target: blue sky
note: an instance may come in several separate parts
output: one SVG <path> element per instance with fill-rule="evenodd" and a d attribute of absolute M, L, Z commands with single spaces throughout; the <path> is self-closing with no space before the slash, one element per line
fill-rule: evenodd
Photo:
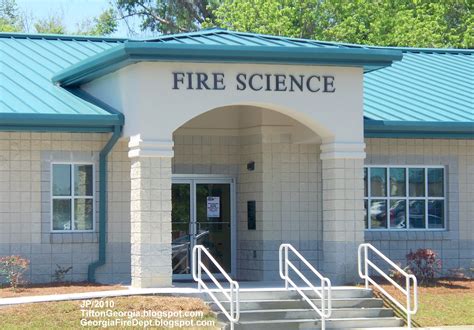
<path fill-rule="evenodd" d="M 97 16 L 105 9 L 109 7 L 109 0 L 16 0 L 17 3 L 21 11 L 25 12 L 29 16 L 33 16 L 37 18 L 46 18 L 52 16 L 59 16 L 63 18 L 63 21 L 68 31 L 72 31 L 77 30 L 77 25 L 81 22 L 89 18 Z M 125 24 L 120 24 L 119 29 L 113 36 L 127 36 L 127 29 Z"/>

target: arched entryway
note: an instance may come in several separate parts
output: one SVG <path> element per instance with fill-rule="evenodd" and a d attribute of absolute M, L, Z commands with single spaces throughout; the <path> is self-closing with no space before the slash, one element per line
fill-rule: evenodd
<path fill-rule="evenodd" d="M 204 244 L 224 268 L 235 278 L 246 280 L 273 280 L 278 278 L 277 251 L 281 242 L 290 242 L 300 249 L 311 262 L 318 265 L 321 259 L 322 225 L 322 196 L 320 148 L 321 140 L 319 135 L 302 123 L 287 115 L 271 109 L 247 105 L 236 105 L 217 108 L 195 117 L 173 132 L 174 156 L 172 160 L 172 266 L 175 279 L 190 278 L 190 252 L 193 245 Z"/>
<path fill-rule="evenodd" d="M 290 167 L 290 181 L 282 181 L 287 174 L 274 164 L 276 157 L 287 157 L 285 152 L 273 151 L 283 145 L 289 148 L 290 158 L 295 150 L 308 156 L 307 148 L 312 145 L 316 148 L 312 154 L 319 154 L 322 181 L 321 186 L 322 239 L 319 244 L 320 253 L 315 260 L 322 260 L 324 269 L 334 282 L 346 283 L 354 279 L 357 274 L 354 261 L 357 244 L 363 241 L 363 170 L 364 148 L 363 125 L 363 68 L 351 66 L 327 66 L 292 64 L 234 63 L 215 63 L 168 61 L 158 61 L 144 61 L 123 67 L 101 78 L 88 83 L 84 88 L 91 94 L 122 112 L 126 118 L 123 133 L 129 140 L 129 156 L 131 160 L 131 265 L 132 285 L 138 287 L 171 286 L 172 212 L 171 191 L 173 174 L 189 168 L 190 164 L 178 164 L 180 130 L 192 131 L 191 125 L 203 124 L 199 129 L 216 127 L 211 122 L 231 115 L 230 107 L 254 107 L 268 110 L 251 112 L 262 114 L 261 118 L 253 118 L 264 123 L 272 117 L 264 114 L 281 114 L 288 121 L 296 122 L 290 143 L 278 141 L 283 135 L 275 137 L 265 130 L 265 124 L 255 127 L 239 125 L 249 116 L 227 121 L 239 123 L 238 127 L 223 127 L 225 140 L 228 132 L 239 132 L 239 180 L 249 180 L 248 185 L 253 190 L 242 194 L 258 192 L 262 197 L 256 196 L 256 212 L 262 212 L 262 226 L 272 226 L 258 231 L 248 232 L 246 237 L 257 236 L 257 240 L 250 240 L 243 245 L 253 247 L 241 253 L 242 262 L 237 267 L 241 275 L 264 279 L 277 260 L 268 251 L 277 247 L 253 242 L 294 241 L 297 235 L 293 227 L 273 230 L 272 222 L 282 221 L 272 212 L 273 206 L 285 205 L 273 199 L 273 176 L 285 183 L 284 188 L 306 183 L 296 180 L 296 165 L 280 165 L 286 168 Z M 312 75 L 334 77 L 334 90 L 327 93 L 315 93 L 305 90 L 240 88 L 237 77 L 261 75 L 270 77 Z M 213 89 L 173 88 L 173 81 L 179 72 L 207 74 L 217 73 L 225 79 L 225 87 Z M 225 170 L 217 165 L 199 164 L 191 170 Z M 289 191 L 290 203 L 308 203 L 293 191 Z M 277 211 L 284 218 L 296 217 L 307 211 L 293 212 L 289 211 Z M 246 165 L 255 161 L 255 171 L 246 173 Z M 194 157 L 194 141 L 185 157 Z M 251 132 L 261 126 L 259 134 L 242 135 L 241 132 Z M 238 227 L 247 225 L 241 216 L 238 220 Z M 320 142 L 311 141 L 313 136 L 321 136 Z M 238 203 L 237 208 L 246 208 L 246 204 Z M 298 231 L 303 233 L 304 224 Z M 253 156 L 246 159 L 245 154 Z"/>
<path fill-rule="evenodd" d="M 131 159 L 131 235 L 132 285 L 139 287 L 171 286 L 173 277 L 172 254 L 172 180 L 178 175 L 225 175 L 234 177 L 236 194 L 236 228 L 234 272 L 238 279 L 276 279 L 277 247 L 283 241 L 292 243 L 307 252 L 305 256 L 322 267 L 335 283 L 347 283 L 357 276 L 354 260 L 357 244 L 363 241 L 363 161 L 364 157 L 361 70 L 353 68 L 310 67 L 321 72 L 329 70 L 337 73 L 337 93 L 320 94 L 238 91 L 230 83 L 225 90 L 171 90 L 168 79 L 176 69 L 174 63 L 140 63 L 127 68 L 118 77 L 127 87 L 119 96 L 127 118 L 124 134 L 130 138 L 128 155 Z M 225 76 L 232 77 L 243 71 L 274 70 L 274 66 L 230 64 L 217 68 L 215 64 L 199 64 L 202 70 L 224 70 Z M 230 147 L 239 151 L 205 156 L 209 150 L 227 151 L 226 143 L 236 143 Z M 309 68 L 301 66 L 284 66 L 277 69 L 289 72 L 301 72 Z M 255 202 L 255 229 L 247 229 L 253 225 L 247 210 L 253 207 L 250 202 Z M 319 186 L 304 194 L 299 190 L 309 183 Z M 180 71 L 186 70 L 193 71 L 193 64 L 180 64 Z M 311 173 L 301 162 L 305 163 L 312 158 Z M 309 182 L 319 177 L 320 183 Z M 233 164 L 225 163 L 233 158 Z M 318 205 L 314 211 L 308 209 Z"/>

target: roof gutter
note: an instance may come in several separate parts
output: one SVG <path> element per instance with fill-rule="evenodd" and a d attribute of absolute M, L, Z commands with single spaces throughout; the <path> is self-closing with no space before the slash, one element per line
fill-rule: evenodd
<path fill-rule="evenodd" d="M 12 131 L 65 132 L 112 132 L 115 125 L 123 125 L 124 120 L 122 115 L 118 114 L 100 115 L 61 115 L 55 114 L 5 113 L 0 116 L 0 130 L 5 131 Z"/>
<path fill-rule="evenodd" d="M 474 139 L 474 122 L 428 122 L 406 121 L 387 121 L 364 119 L 364 136 L 368 138 L 436 138 L 467 139 Z"/>
<path fill-rule="evenodd" d="M 292 47 L 270 46 L 248 46 L 169 44 L 164 43 L 126 42 L 89 58 L 61 71 L 52 77 L 52 81 L 63 86 L 78 86 L 133 63 L 144 61 L 191 62 L 238 63 L 287 64 L 363 67 L 367 70 L 372 70 L 392 65 L 393 61 L 402 60 L 403 53 L 399 50 L 340 48 Z"/>
<path fill-rule="evenodd" d="M 113 134 L 108 142 L 100 152 L 99 157 L 99 234 L 99 238 L 98 242 L 99 246 L 98 260 L 88 265 L 88 282 L 95 282 L 96 278 L 96 269 L 104 265 L 106 261 L 106 235 L 107 215 L 108 211 L 107 206 L 107 162 L 109 154 L 121 136 L 122 132 L 122 126 L 117 124 L 114 128 Z"/>
<path fill-rule="evenodd" d="M 98 259 L 90 264 L 88 267 L 88 282 L 96 282 L 96 272 L 99 267 L 103 266 L 106 262 L 107 221 L 108 211 L 107 205 L 108 201 L 108 186 L 107 182 L 108 176 L 107 170 L 108 156 L 122 135 L 122 131 L 125 119 L 123 114 L 114 108 L 84 91 L 78 88 L 76 89 L 68 89 L 68 91 L 81 98 L 107 111 L 113 115 L 119 117 L 119 122 L 113 126 L 113 133 L 108 142 L 99 153 L 99 216 Z"/>

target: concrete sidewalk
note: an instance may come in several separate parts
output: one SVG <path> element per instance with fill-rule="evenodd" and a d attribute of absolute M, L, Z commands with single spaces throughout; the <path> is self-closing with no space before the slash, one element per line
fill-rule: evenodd
<path fill-rule="evenodd" d="M 29 296 L 9 298 L 0 298 L 0 308 L 15 305 L 46 302 L 52 302 L 76 300 L 82 300 L 106 298 L 117 297 L 143 295 L 180 296 L 185 297 L 197 297 L 201 295 L 195 283 L 175 283 L 175 287 L 163 288 L 140 289 L 128 287 L 123 290 L 100 291 L 92 292 L 76 293 L 34 296 Z M 415 328 L 422 330 L 474 330 L 474 325 L 466 325 L 464 326 L 447 326 L 437 327 Z M 391 327 L 387 328 L 354 328 L 351 330 L 399 330 L 408 329 L 405 327 Z M 279 283 L 268 283 L 267 287 L 262 290 L 284 290 Z M 257 289 L 251 283 L 245 283 L 240 291 L 252 291 Z M 336 287 L 333 289 L 343 289 L 348 287 Z"/>
<path fill-rule="evenodd" d="M 423 330 L 474 330 L 474 325 L 467 325 L 463 326 L 450 326 L 436 327 L 432 327 L 418 328 L 412 327 L 412 329 Z M 383 328 L 351 328 L 351 330 L 404 330 L 409 329 L 406 327 L 387 327 Z"/>
<path fill-rule="evenodd" d="M 0 307 L 3 306 L 23 304 L 45 302 L 49 302 L 73 300 L 79 300 L 96 299 L 112 297 L 116 297 L 138 295 L 154 295 L 177 296 L 195 296 L 200 294 L 197 288 L 180 288 L 173 287 L 171 288 L 162 288 L 142 289 L 130 288 L 123 290 L 102 291 L 78 293 L 59 294 L 51 295 L 30 296 L 6 298 L 0 298 Z"/>
<path fill-rule="evenodd" d="M 204 294 L 199 291 L 196 283 L 184 282 L 182 283 L 174 283 L 174 287 L 141 289 L 129 287 L 123 290 L 99 291 L 92 292 L 74 293 L 48 295 L 28 296 L 5 298 L 0 298 L 0 307 L 4 306 L 13 305 L 34 303 L 63 301 L 72 300 L 101 299 L 102 298 L 141 295 L 156 295 L 171 296 L 194 297 Z M 240 292 L 251 291 L 266 291 L 285 290 L 281 282 L 262 282 L 263 284 L 258 285 L 253 282 L 241 282 Z M 332 290 L 343 290 L 349 288 L 346 286 L 336 286 Z M 219 291 L 211 284 L 209 284 L 211 291 Z M 350 287 L 354 289 L 364 290 L 364 287 Z M 302 289 L 310 289 L 307 287 L 302 287 Z M 288 290 L 294 290 L 292 287 Z M 224 288 L 228 289 L 225 285 Z"/>

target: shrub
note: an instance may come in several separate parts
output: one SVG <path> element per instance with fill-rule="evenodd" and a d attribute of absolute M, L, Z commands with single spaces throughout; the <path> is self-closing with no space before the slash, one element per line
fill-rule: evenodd
<path fill-rule="evenodd" d="M 28 268 L 30 263 L 28 259 L 13 255 L 12 256 L 8 256 L 0 258 L 0 274 L 5 277 L 7 281 L 10 285 L 14 291 L 22 282 L 22 277 L 24 273 Z"/>
<path fill-rule="evenodd" d="M 71 266 L 67 267 L 63 267 L 57 264 L 57 267 L 54 273 L 53 278 L 55 282 L 64 282 L 65 278 L 65 276 L 73 267 Z"/>
<path fill-rule="evenodd" d="M 422 284 L 432 281 L 434 278 L 436 273 L 440 273 L 441 267 L 441 261 L 438 257 L 437 253 L 430 249 L 419 249 L 414 252 L 410 251 L 406 256 L 407 260 L 407 265 L 412 273 L 417 277 L 418 281 Z"/>
<path fill-rule="evenodd" d="M 400 272 L 396 269 L 393 268 L 389 270 L 389 277 L 393 279 L 396 282 L 400 284 L 401 283 L 403 284 L 405 280 L 405 276 Z M 404 271 L 409 274 L 411 274 L 412 273 L 409 267 L 409 266 L 402 267 L 401 263 L 398 262 L 397 265 Z"/>

